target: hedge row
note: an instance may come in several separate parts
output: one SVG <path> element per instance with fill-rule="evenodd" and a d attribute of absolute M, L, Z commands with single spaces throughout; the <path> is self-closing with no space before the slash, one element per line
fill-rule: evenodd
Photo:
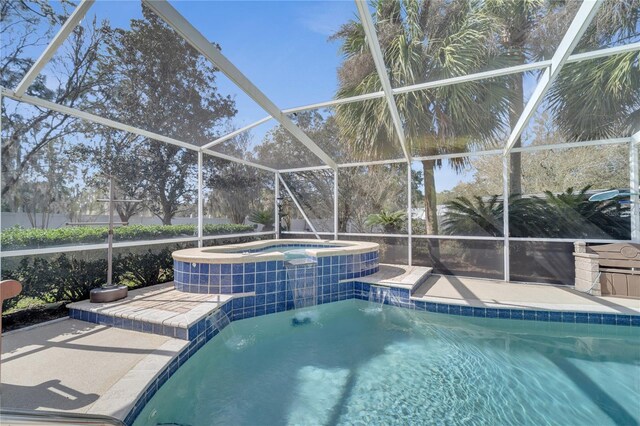
<path fill-rule="evenodd" d="M 33 298 L 47 303 L 79 301 L 88 298 L 90 290 L 104 284 L 106 280 L 107 263 L 106 258 L 106 250 L 92 250 L 39 256 L 28 256 L 4 259 L 0 279 L 15 279 L 23 283 L 23 292 L 17 297 L 4 301 L 4 310 L 15 307 L 22 298 Z M 171 255 L 173 251 L 196 246 L 195 243 L 174 243 L 164 247 L 135 247 L 115 250 L 113 261 L 113 282 L 121 284 L 125 284 L 132 288 L 145 287 L 173 280 L 173 260 Z M 253 236 L 239 236 L 206 241 L 206 246 L 215 246 L 225 244 L 235 244 L 261 239 Z"/>
<path fill-rule="evenodd" d="M 26 229 L 18 227 L 9 228 L 2 231 L 0 235 L 0 241 L 3 250 L 12 250 L 78 244 L 102 243 L 106 241 L 108 228 L 104 226 L 84 226 L 80 227 L 66 227 L 54 229 Z M 196 225 L 129 225 L 116 228 L 114 236 L 116 241 L 125 241 L 183 237 L 192 237 L 196 235 Z M 204 236 L 241 233 L 253 231 L 254 227 L 250 225 L 228 224 L 206 224 L 203 229 Z"/>
<path fill-rule="evenodd" d="M 19 296 L 4 302 L 4 310 L 16 305 L 20 299 L 27 297 L 37 299 L 49 303 L 68 301 L 72 302 L 88 298 L 90 290 L 104 284 L 106 280 L 107 260 L 101 257 L 95 258 L 82 253 L 63 253 L 56 256 L 37 257 L 33 256 L 23 258 L 2 271 L 2 279 L 15 279 L 23 283 L 23 290 Z M 113 261 L 113 277 L 115 283 L 125 283 L 132 287 L 143 287 L 173 280 L 173 262 L 171 254 L 173 250 L 186 247 L 186 245 L 176 245 L 173 247 L 156 250 L 150 249 L 141 249 L 115 255 Z"/>

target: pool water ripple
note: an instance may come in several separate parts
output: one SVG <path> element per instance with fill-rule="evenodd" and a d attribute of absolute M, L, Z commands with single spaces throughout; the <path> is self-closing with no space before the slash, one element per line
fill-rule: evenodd
<path fill-rule="evenodd" d="M 637 402 L 640 391 L 640 329 L 595 325 L 529 322 L 445 316 L 385 306 L 375 311 L 367 301 L 350 300 L 314 307 L 312 321 L 300 326 L 292 326 L 292 319 L 299 313 L 292 311 L 233 323 L 233 336 L 229 327 L 192 357 L 156 394 L 136 420 L 135 425 L 155 425 L 165 423 L 197 425 L 401 425 L 414 424 L 453 425 L 592 425 L 637 424 L 640 420 Z M 252 344 L 239 347 L 226 345 L 230 338 L 247 339 Z"/>

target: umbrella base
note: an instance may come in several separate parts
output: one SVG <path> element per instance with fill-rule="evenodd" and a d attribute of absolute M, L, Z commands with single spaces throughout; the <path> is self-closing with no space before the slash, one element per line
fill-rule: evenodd
<path fill-rule="evenodd" d="M 112 285 L 114 286 L 103 287 L 94 289 L 90 291 L 90 303 L 106 303 L 116 301 L 127 297 L 128 291 L 128 286 L 120 286 Z"/>

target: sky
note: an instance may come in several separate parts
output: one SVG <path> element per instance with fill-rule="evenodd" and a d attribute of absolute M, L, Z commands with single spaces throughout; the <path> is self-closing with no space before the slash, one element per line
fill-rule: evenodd
<path fill-rule="evenodd" d="M 337 88 L 337 69 L 342 61 L 339 42 L 328 39 L 345 23 L 358 17 L 354 0 L 314 1 L 211 1 L 175 0 L 170 3 L 209 40 L 220 45 L 224 55 L 281 109 L 316 103 L 333 99 Z M 114 27 L 129 28 L 129 20 L 142 17 L 140 1 L 128 1 L 98 0 L 91 8 L 85 20 L 95 17 L 99 20 L 108 19 Z M 219 72 L 217 82 L 219 93 L 234 97 L 238 112 L 233 119 L 233 128 L 241 128 L 269 115 L 226 77 Z M 437 172 L 436 186 L 438 191 L 449 190 L 460 182 L 467 182 L 473 178 L 473 172 L 457 174 L 449 167 L 445 166 Z M 277 124 L 273 119 L 271 124 L 261 126 L 254 130 L 253 141 L 260 141 L 267 130 Z M 533 79 L 529 79 L 526 86 L 533 86 Z M 414 163 L 414 168 L 420 169 L 419 163 Z"/>

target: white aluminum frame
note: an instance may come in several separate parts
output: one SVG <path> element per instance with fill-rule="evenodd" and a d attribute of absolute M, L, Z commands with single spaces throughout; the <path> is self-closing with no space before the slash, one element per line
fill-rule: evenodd
<path fill-rule="evenodd" d="M 604 0 L 584 0 L 576 14 L 571 24 L 551 59 L 551 63 L 544 71 L 535 89 L 513 129 L 507 141 L 504 151 L 504 156 L 508 155 L 538 107 L 568 58 L 602 5 Z"/>
<path fill-rule="evenodd" d="M 401 145 L 405 157 L 408 162 L 412 160 L 407 147 L 405 134 L 402 122 L 393 93 L 392 87 L 388 76 L 387 69 L 377 35 L 376 29 L 372 19 L 367 0 L 355 0 L 361 22 L 374 62 L 380 81 L 382 85 L 387 105 L 393 121 L 394 127 Z"/>
<path fill-rule="evenodd" d="M 18 97 L 24 95 L 29 87 L 37 77 L 48 62 L 52 59 L 56 52 L 81 21 L 96 0 L 82 0 L 65 22 L 39 57 L 24 76 L 16 88 L 15 92 Z"/>
<path fill-rule="evenodd" d="M 278 174 L 279 181 L 282 186 L 287 192 L 297 208 L 303 217 L 305 221 L 312 231 L 315 236 L 320 240 L 320 237 L 315 227 L 306 214 L 304 210 L 280 174 Z"/>
<path fill-rule="evenodd" d="M 633 241 L 640 241 L 640 201 L 639 197 L 640 183 L 640 173 L 638 149 L 638 144 L 632 137 L 632 140 L 629 144 L 629 159 L 630 181 L 629 187 L 631 195 L 630 194 L 631 207 L 630 211 L 631 219 L 631 236 Z"/>
<path fill-rule="evenodd" d="M 336 168 L 336 163 L 297 126 L 290 119 L 233 64 L 189 22 L 174 8 L 165 0 L 142 0 L 142 2 L 167 23 L 171 27 L 186 41 L 206 58 L 278 122 L 314 154 L 326 164 Z"/>
<path fill-rule="evenodd" d="M 382 85 L 382 91 L 281 110 L 269 99 L 165 0 L 141 0 L 208 59 L 270 115 L 201 146 L 131 126 L 86 112 L 27 95 L 26 91 L 79 23 L 95 0 L 82 0 L 14 90 L 0 87 L 0 100 L 4 96 L 25 103 L 198 152 L 198 233 L 196 237 L 122 242 L 115 243 L 114 248 L 120 248 L 188 242 L 196 242 L 201 247 L 204 241 L 229 238 L 278 235 L 280 220 L 277 207 L 282 183 L 313 232 L 282 232 L 288 234 L 341 237 L 406 238 L 408 245 L 408 263 L 412 262 L 412 239 L 428 239 L 504 241 L 504 279 L 509 280 L 509 241 L 573 243 L 575 239 L 553 238 L 521 238 L 508 236 L 508 200 L 505 199 L 503 237 L 432 235 L 414 235 L 411 225 L 412 201 L 411 185 L 412 161 L 495 155 L 503 155 L 503 197 L 508 198 L 508 164 L 510 152 L 530 152 L 611 144 L 629 144 L 629 172 L 632 206 L 632 241 L 640 241 L 640 219 L 638 147 L 640 143 L 640 131 L 630 137 L 537 146 L 513 147 L 563 65 L 593 59 L 640 50 L 640 42 L 577 54 L 571 52 L 601 5 L 602 0 L 585 0 L 551 60 L 537 62 L 396 88 L 391 87 L 373 22 L 365 0 L 355 0 Z M 544 70 L 533 94 L 503 149 L 429 156 L 411 156 L 407 148 L 401 119 L 393 95 L 525 72 Z M 404 158 L 338 164 L 289 119 L 288 114 L 350 103 L 385 98 L 403 149 Z M 274 173 L 276 230 L 271 231 L 208 236 L 203 235 L 204 208 L 203 193 L 203 158 L 204 154 Z M 407 163 L 407 205 L 408 225 L 406 234 L 358 233 L 339 233 L 339 190 L 338 169 L 342 168 L 389 164 Z M 327 165 L 284 169 L 277 169 L 214 151 L 210 149 L 273 118 L 289 131 L 308 149 Z M 318 232 L 282 178 L 281 173 L 332 169 L 334 172 L 333 200 L 334 232 Z M 9 251 L 0 252 L 0 258 L 105 249 L 106 243 Z M 592 243 L 620 242 L 622 240 L 588 239 Z"/>

